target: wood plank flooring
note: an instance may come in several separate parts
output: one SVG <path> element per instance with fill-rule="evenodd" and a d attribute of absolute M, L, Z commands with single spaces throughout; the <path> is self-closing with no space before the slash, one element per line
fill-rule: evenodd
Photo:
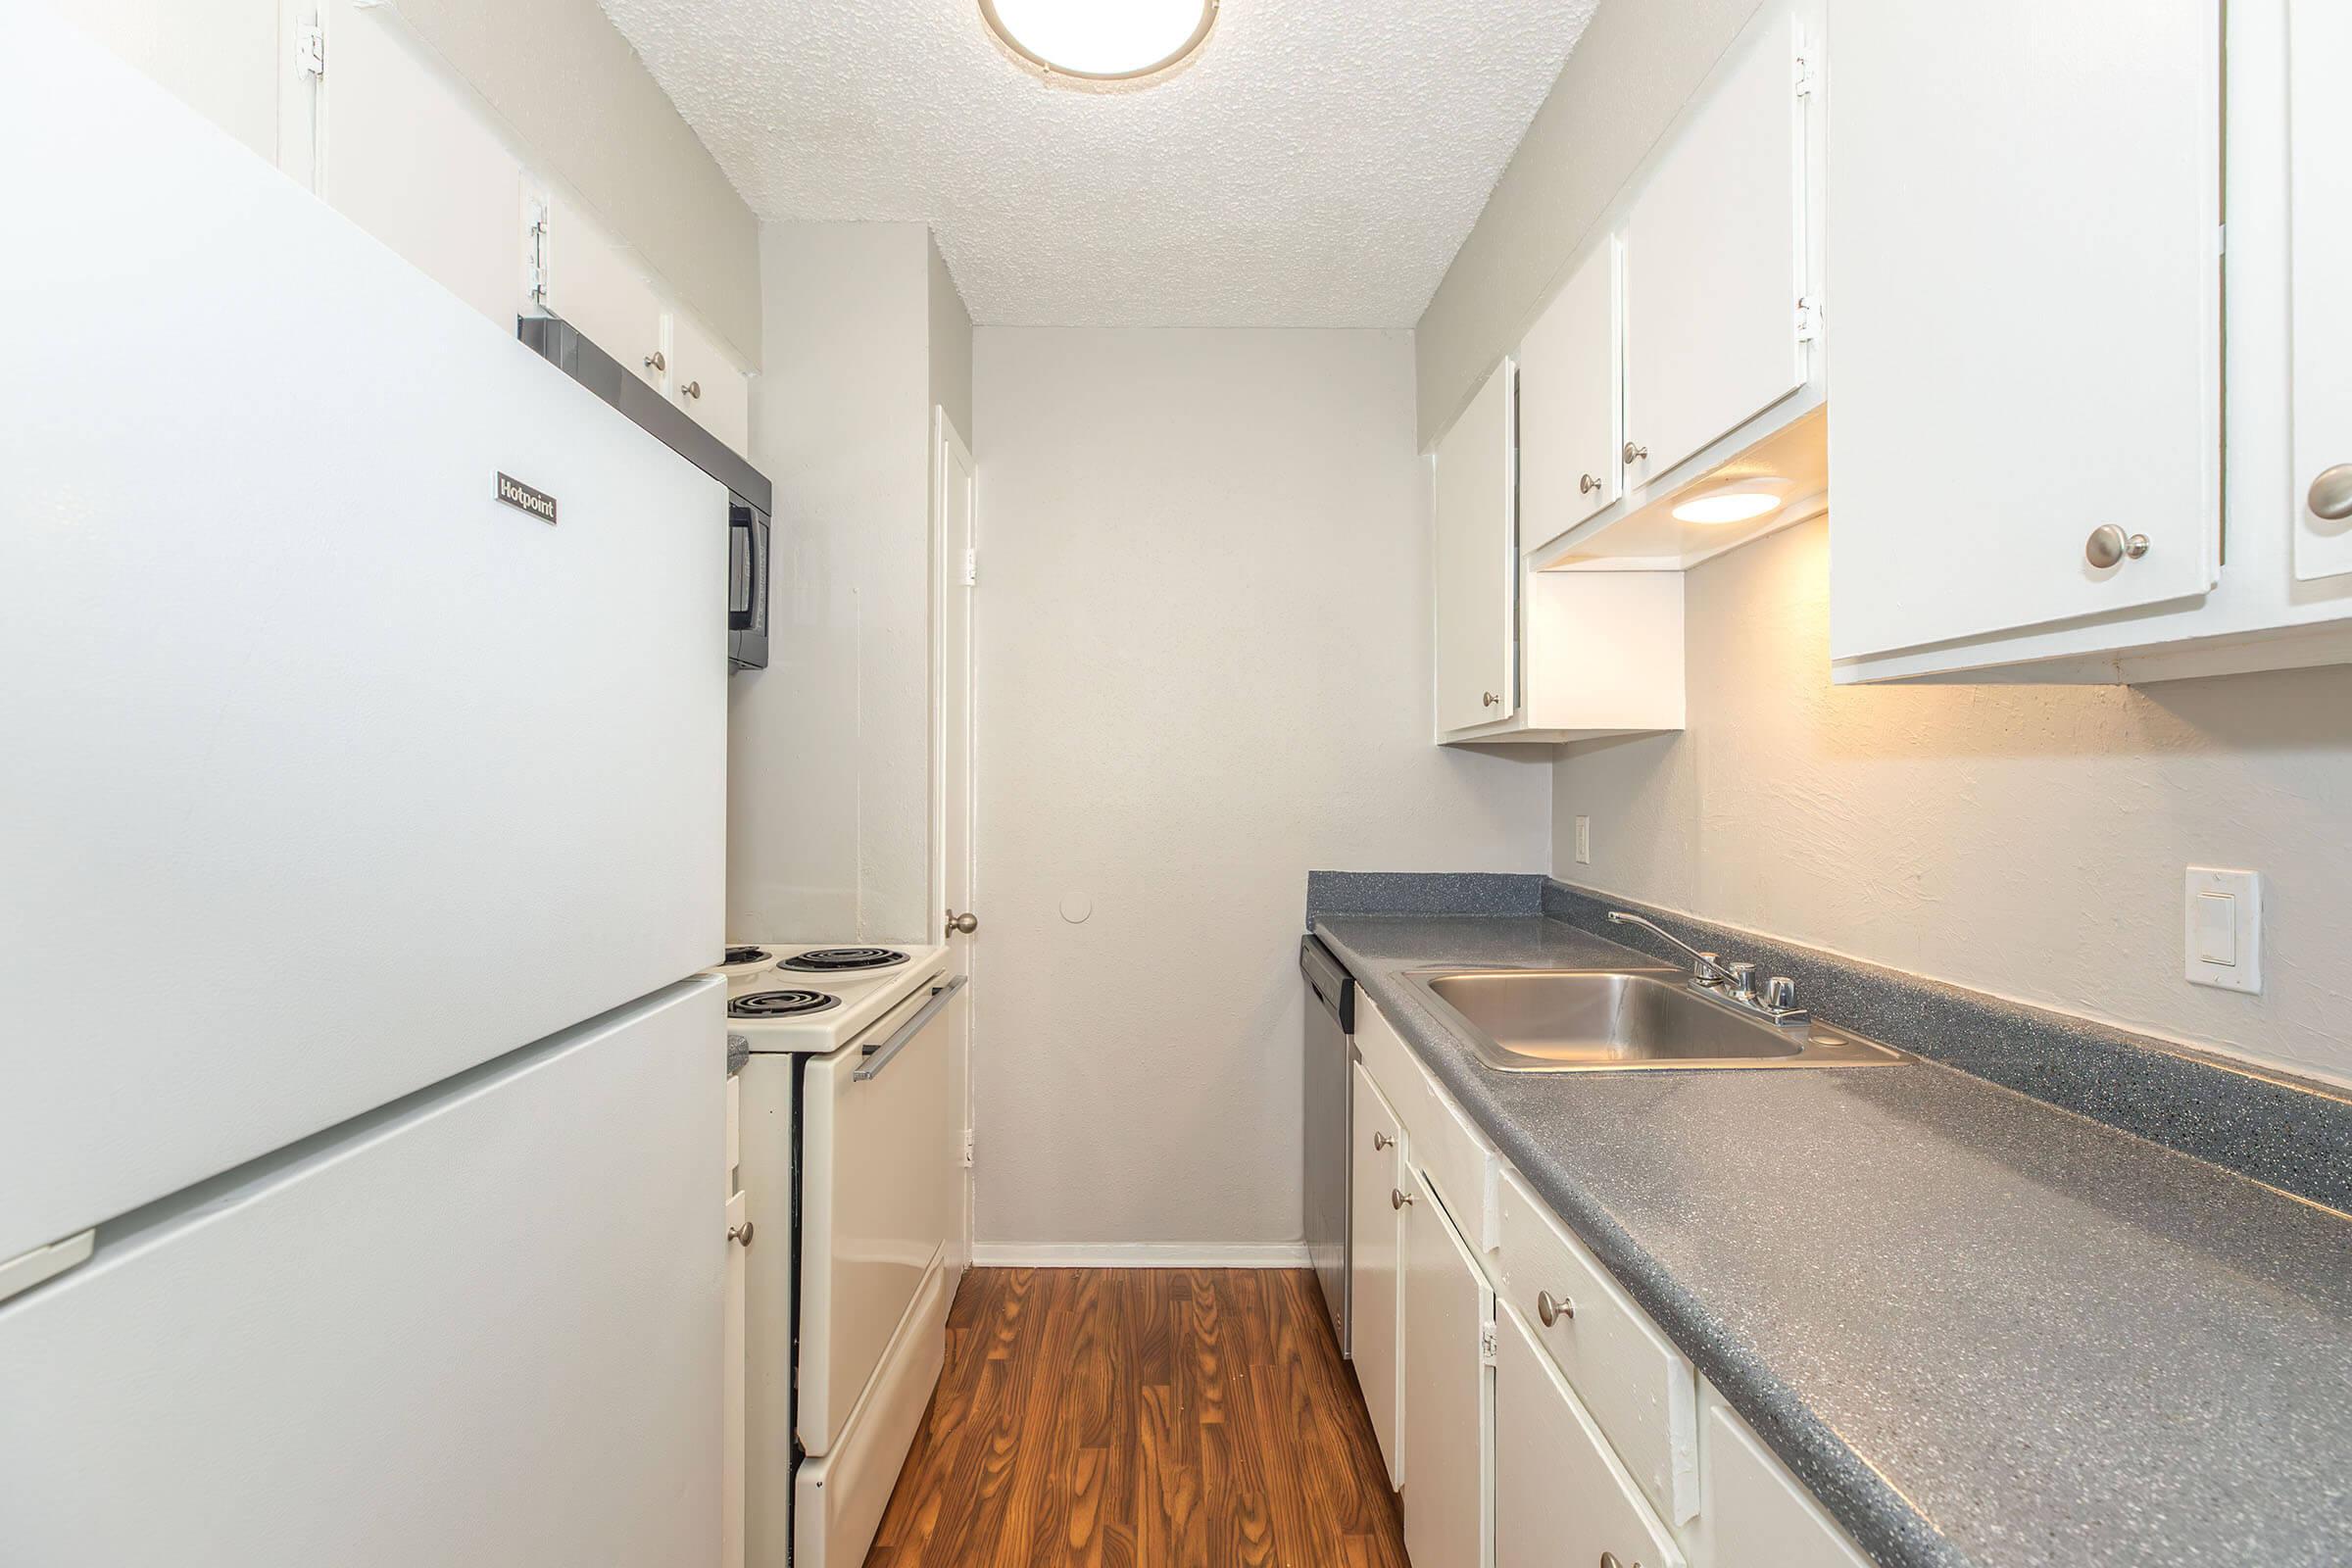
<path fill-rule="evenodd" d="M 946 1368 L 866 1559 L 868 1568 L 1406 1568 L 1398 1513 L 1351 1373 L 1339 1354 L 1312 1272 L 1284 1270 L 972 1269 L 950 1311 Z"/>

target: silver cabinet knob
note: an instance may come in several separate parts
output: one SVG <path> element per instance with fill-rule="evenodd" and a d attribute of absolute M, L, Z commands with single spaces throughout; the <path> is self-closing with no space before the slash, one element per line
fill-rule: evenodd
<path fill-rule="evenodd" d="M 2126 559 L 2136 560 L 2146 555 L 2150 546 L 2145 534 L 2126 534 L 2122 528 L 2112 523 L 2095 528 L 2087 538 L 2084 549 L 2085 560 L 2093 568 L 2104 569 L 2115 566 Z"/>
<path fill-rule="evenodd" d="M 951 908 L 946 911 L 945 934 L 950 935 L 959 934 L 970 935 L 976 931 L 978 923 L 976 915 L 969 912 L 958 914 Z"/>
<path fill-rule="evenodd" d="M 754 1234 L 754 1223 L 748 1220 L 739 1224 L 730 1226 L 727 1231 L 728 1239 L 747 1249 L 752 1245 Z"/>
<path fill-rule="evenodd" d="M 1629 1568 L 1612 1551 L 1603 1550 L 1600 1555 L 1598 1568 Z M 1638 1561 L 1630 1565 L 1630 1568 L 1642 1568 Z"/>
<path fill-rule="evenodd" d="M 1623 463 L 1629 466 L 1639 461 L 1646 460 L 1649 454 L 1645 445 L 1639 445 L 1629 440 L 1623 446 Z"/>
<path fill-rule="evenodd" d="M 1372 1143 L 1376 1152 L 1383 1151 L 1395 1147 L 1395 1141 L 1383 1132 L 1375 1131 L 1372 1138 Z"/>
<path fill-rule="evenodd" d="M 1484 692 L 1482 698 L 1482 706 L 1491 707 L 1499 705 L 1500 700 L 1499 695 L 1492 692 Z"/>
<path fill-rule="evenodd" d="M 1600 488 L 1602 481 L 1596 476 L 1590 473 L 1585 473 L 1580 476 L 1579 488 L 1580 494 L 1589 494 Z"/>
<path fill-rule="evenodd" d="M 695 399 L 699 399 L 701 395 L 699 380 L 686 382 L 679 390 L 684 397 Z"/>
<path fill-rule="evenodd" d="M 1393 1209 L 1399 1210 L 1404 1206 L 1413 1203 L 1415 1200 L 1410 1196 L 1396 1189 L 1393 1189 L 1391 1197 Z"/>
<path fill-rule="evenodd" d="M 2352 517 L 2352 463 L 2335 465 L 2324 470 L 2313 480 L 2307 495 L 2307 506 L 2315 516 L 2328 520 L 2341 520 Z"/>
<path fill-rule="evenodd" d="M 1559 1320 L 1574 1320 L 1575 1311 L 1572 1299 L 1566 1297 L 1554 1298 L 1548 1291 L 1539 1293 L 1537 1299 L 1537 1312 L 1542 1325 L 1546 1328 L 1554 1326 Z"/>
<path fill-rule="evenodd" d="M 646 357 L 643 362 L 645 368 L 658 374 L 664 372 L 666 368 L 665 356 L 658 350 L 652 354 Z"/>

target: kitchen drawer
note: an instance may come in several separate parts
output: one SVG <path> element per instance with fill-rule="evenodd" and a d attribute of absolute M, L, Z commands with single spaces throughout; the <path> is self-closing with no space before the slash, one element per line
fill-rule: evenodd
<path fill-rule="evenodd" d="M 1614 1562 L 1624 1568 L 1682 1568 L 1686 1559 L 1587 1410 L 1533 1338 L 1540 1331 L 1512 1309 L 1496 1311 L 1494 1435 L 1494 1568 L 1583 1568 Z"/>
<path fill-rule="evenodd" d="M 1498 1161 L 1491 1146 L 1373 1005 L 1358 993 L 1355 1041 L 1364 1067 L 1394 1108 L 1403 1128 L 1408 1159 L 1428 1174 L 1460 1234 L 1480 1252 L 1492 1251 L 1496 1242 L 1492 1215 Z"/>
<path fill-rule="evenodd" d="M 1697 1513 L 1695 1373 L 1689 1362 L 1512 1171 L 1498 1180 L 1501 1295 L 1527 1321 L 1547 1354 L 1559 1366 L 1645 1495 L 1672 1524 L 1684 1524 Z M 1547 1294 L 1558 1305 L 1551 1325 L 1543 1322 L 1539 1295 Z"/>

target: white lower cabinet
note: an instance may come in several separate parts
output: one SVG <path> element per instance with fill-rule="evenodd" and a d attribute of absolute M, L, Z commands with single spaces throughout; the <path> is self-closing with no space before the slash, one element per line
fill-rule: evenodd
<path fill-rule="evenodd" d="M 1683 1568 L 1686 1559 L 1607 1444 L 1599 1428 L 1513 1310 L 1498 1314 L 1494 1381 L 1494 1568 L 1585 1568 L 1613 1559 L 1624 1568 Z"/>
<path fill-rule="evenodd" d="M 721 1568 L 743 1568 L 746 1562 L 747 1309 L 748 1265 L 745 1250 L 754 1239 L 747 1197 L 741 1185 L 741 1086 L 739 1077 L 729 1076 L 726 1091 L 726 1197 L 724 1212 L 727 1258 L 723 1301 L 724 1344 L 722 1369 Z"/>
<path fill-rule="evenodd" d="M 1709 1387 L 1702 1392 L 1702 1506 L 1692 1544 L 1701 1568 L 1868 1568 L 1868 1562 L 1800 1484 L 1793 1479 L 1715 1390 Z"/>
<path fill-rule="evenodd" d="M 1427 1181 L 1416 1170 L 1403 1206 L 1403 1381 L 1406 1394 L 1400 1437 L 1404 1456 L 1404 1544 L 1414 1568 L 1483 1568 L 1488 1552 L 1487 1474 L 1494 1392 L 1484 1348 L 1492 1332 L 1494 1298 L 1483 1272 Z"/>
<path fill-rule="evenodd" d="M 1350 1168 L 1350 1344 L 1354 1370 L 1393 1487 L 1402 1484 L 1401 1453 L 1398 1446 L 1400 1327 L 1399 1214 L 1393 1201 L 1403 1180 L 1400 1123 L 1360 1062 L 1353 1068 Z"/>

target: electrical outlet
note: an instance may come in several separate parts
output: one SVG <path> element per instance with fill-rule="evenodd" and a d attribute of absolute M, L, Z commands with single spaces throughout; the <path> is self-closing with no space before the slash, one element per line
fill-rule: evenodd
<path fill-rule="evenodd" d="M 2262 989 L 2261 962 L 2262 928 L 2261 884 L 2258 872 L 2190 866 L 2186 871 L 2184 891 L 2184 973 L 2190 983 L 2258 995 Z"/>
<path fill-rule="evenodd" d="M 1577 864 L 1590 864 L 1592 856 L 1591 841 L 1591 818 L 1587 815 L 1577 815 L 1574 819 L 1574 858 Z"/>

